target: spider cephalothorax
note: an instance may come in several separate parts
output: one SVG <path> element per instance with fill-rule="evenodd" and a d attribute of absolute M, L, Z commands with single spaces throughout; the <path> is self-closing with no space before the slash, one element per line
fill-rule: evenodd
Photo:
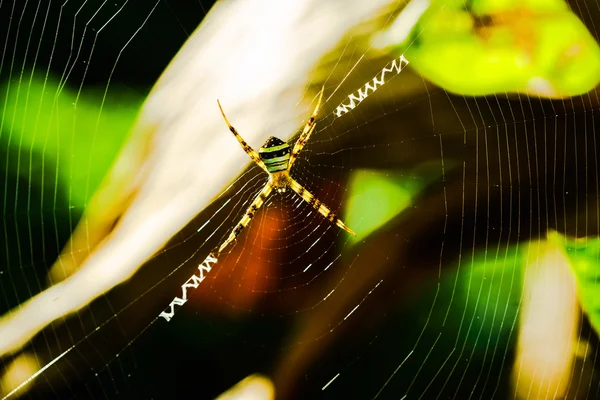
<path fill-rule="evenodd" d="M 269 181 L 248 208 L 245 215 L 231 233 L 227 239 L 219 248 L 219 253 L 240 234 L 243 229 L 249 224 L 252 218 L 275 188 L 279 193 L 285 192 L 288 186 L 321 214 L 339 227 L 355 236 L 357 235 L 349 228 L 327 207 L 291 177 L 289 172 L 299 153 L 306 144 L 316 126 L 315 119 L 319 109 L 323 93 L 322 89 L 316 107 L 311 117 L 305 126 L 292 150 L 289 144 L 278 138 L 272 136 L 263 144 L 258 153 L 249 146 L 229 122 L 219 102 L 219 108 L 230 130 L 242 146 L 244 150 L 252 159 L 258 165 L 269 174 Z"/>

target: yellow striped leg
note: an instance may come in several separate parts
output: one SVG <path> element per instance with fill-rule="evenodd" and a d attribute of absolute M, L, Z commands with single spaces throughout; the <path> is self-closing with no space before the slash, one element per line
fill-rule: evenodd
<path fill-rule="evenodd" d="M 320 92 L 318 101 L 314 111 L 304 128 L 303 131 L 295 144 L 290 157 L 288 170 L 292 166 L 295 160 L 300 152 L 306 144 L 315 128 L 316 124 L 314 123 L 321 105 L 324 90 L 324 86 Z"/>
<path fill-rule="evenodd" d="M 273 188 L 269 181 L 262 190 L 256 197 L 252 203 L 247 209 L 245 214 L 237 225 L 230 234 L 226 241 L 219 247 L 218 253 L 220 253 L 234 240 L 235 240 L 242 230 L 249 225 L 253 217 L 258 210 L 264 203 L 267 198 L 270 194 Z"/>
<path fill-rule="evenodd" d="M 220 110 L 225 121 L 228 126 L 229 130 L 233 133 L 236 138 L 241 145 L 243 149 L 251 158 L 254 162 L 260 166 L 263 170 L 268 171 L 266 166 L 260 158 L 259 154 L 249 145 L 247 143 L 239 134 L 236 130 L 230 123 L 225 114 L 219 100 L 217 100 Z"/>
<path fill-rule="evenodd" d="M 291 180 L 289 184 L 293 191 L 300 195 L 304 201 L 308 203 L 314 208 L 322 215 L 330 221 L 335 224 L 342 229 L 346 231 L 354 236 L 356 236 L 355 232 L 345 225 L 331 210 L 303 187 L 299 183 L 294 180 L 290 178 Z"/>

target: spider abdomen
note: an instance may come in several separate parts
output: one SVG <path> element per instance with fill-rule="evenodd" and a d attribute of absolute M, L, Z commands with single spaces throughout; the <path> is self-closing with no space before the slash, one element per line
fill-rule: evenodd
<path fill-rule="evenodd" d="M 275 137 L 270 137 L 259 150 L 259 154 L 261 159 L 264 163 L 269 173 L 274 173 L 288 170 L 291 150 L 290 145 Z"/>

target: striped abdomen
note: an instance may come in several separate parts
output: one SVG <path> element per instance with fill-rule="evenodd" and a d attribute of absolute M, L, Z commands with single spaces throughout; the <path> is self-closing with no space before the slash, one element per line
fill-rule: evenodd
<path fill-rule="evenodd" d="M 270 137 L 259 150 L 259 155 L 270 173 L 280 172 L 288 169 L 291 150 L 290 145 L 275 137 Z"/>

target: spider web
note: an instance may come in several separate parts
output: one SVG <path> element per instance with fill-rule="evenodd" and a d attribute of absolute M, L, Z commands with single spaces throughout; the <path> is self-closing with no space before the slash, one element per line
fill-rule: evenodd
<path fill-rule="evenodd" d="M 519 352 L 527 332 L 526 320 L 536 291 L 529 285 L 542 275 L 548 231 L 594 239 L 598 229 L 598 164 L 595 131 L 599 101 L 596 93 L 554 101 L 525 95 L 458 96 L 437 88 L 408 68 L 365 97 L 357 93 L 400 56 L 369 57 L 349 38 L 324 77 L 313 84 L 326 86 L 325 101 L 316 129 L 290 173 L 359 235 L 355 238 L 334 226 L 292 191 L 271 195 L 252 222 L 209 270 L 167 324 L 160 314 L 212 249 L 224 240 L 268 179 L 259 167 L 240 164 L 240 176 L 142 268 L 134 278 L 38 336 L 22 353 L 2 358 L 1 393 L 4 397 L 16 385 L 8 378 L 37 376 L 22 392 L 32 398 L 213 398 L 252 373 L 263 373 L 275 381 L 281 398 L 437 398 L 474 399 L 538 397 L 533 386 L 523 395 L 517 382 L 528 380 L 529 363 Z M 121 147 L 146 94 L 211 6 L 211 2 L 78 1 L 0 2 L 0 16 L 5 38 L 0 66 L 3 99 L 0 136 L 3 152 L 3 247 L 0 259 L 1 309 L 3 314 L 48 287 L 47 275 Z M 563 377 L 567 398 L 597 398 L 600 387 L 596 373 L 597 337 L 585 314 L 576 312 L 583 322 L 571 333 L 576 352 Z M 533 315 L 559 310 L 548 318 L 566 322 L 569 288 L 560 286 Z M 571 5 L 595 38 L 598 4 Z M 297 114 L 307 119 L 315 104 L 297 104 Z M 227 115 L 243 137 L 245 131 L 233 110 Z M 362 98 L 343 115 L 338 107 L 354 99 Z M 553 386 L 542 396 L 555 399 L 559 390 Z M 532 374 L 550 374 L 540 363 Z M 557 268 L 548 275 L 567 280 Z M 288 132 L 265 132 L 285 139 Z M 537 334 L 546 339 L 560 330 Z"/>

